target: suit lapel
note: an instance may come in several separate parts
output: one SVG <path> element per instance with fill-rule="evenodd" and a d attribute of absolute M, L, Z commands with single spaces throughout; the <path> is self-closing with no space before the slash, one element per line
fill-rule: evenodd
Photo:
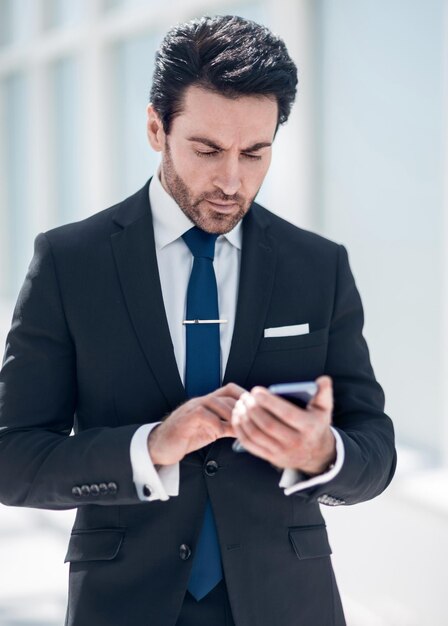
<path fill-rule="evenodd" d="M 234 382 L 244 385 L 255 357 L 261 339 L 263 335 L 264 324 L 268 308 L 273 286 L 277 253 L 277 242 L 269 233 L 269 218 L 258 205 L 254 204 L 244 219 L 243 224 L 243 237 L 242 254 L 236 318 L 229 357 L 224 377 L 223 384 Z"/>
<path fill-rule="evenodd" d="M 179 375 L 164 306 L 158 270 L 151 213 L 149 203 L 148 182 L 144 188 L 119 205 L 114 217 L 114 222 L 122 228 L 111 236 L 111 242 L 122 289 L 130 317 L 149 366 L 172 411 L 187 398 Z"/>

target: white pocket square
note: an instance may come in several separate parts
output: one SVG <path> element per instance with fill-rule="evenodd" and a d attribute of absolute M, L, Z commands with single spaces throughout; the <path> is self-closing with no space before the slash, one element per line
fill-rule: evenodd
<path fill-rule="evenodd" d="M 281 337 L 296 336 L 300 335 L 309 334 L 309 325 L 308 323 L 302 324 L 285 326 L 269 328 L 264 329 L 264 338 Z"/>

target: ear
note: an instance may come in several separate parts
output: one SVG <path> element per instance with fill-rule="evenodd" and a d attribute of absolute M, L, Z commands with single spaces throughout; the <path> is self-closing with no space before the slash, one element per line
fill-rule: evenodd
<path fill-rule="evenodd" d="M 148 105 L 146 110 L 147 114 L 147 134 L 148 140 L 153 149 L 159 152 L 162 151 L 165 146 L 166 137 L 161 119 L 151 103 Z"/>

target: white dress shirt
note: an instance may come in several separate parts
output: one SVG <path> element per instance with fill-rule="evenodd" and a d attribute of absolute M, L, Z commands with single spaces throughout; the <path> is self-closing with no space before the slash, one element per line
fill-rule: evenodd
<path fill-rule="evenodd" d="M 149 197 L 152 212 L 156 253 L 164 305 L 178 369 L 183 384 L 185 379 L 186 343 L 184 320 L 186 312 L 186 294 L 194 257 L 181 236 L 195 225 L 183 212 L 161 184 L 158 173 L 151 181 L 149 188 Z M 240 221 L 231 232 L 217 237 L 213 264 L 217 282 L 220 319 L 229 320 L 224 324 L 220 324 L 221 363 L 221 381 L 224 374 L 229 354 L 235 319 L 242 243 L 242 225 Z M 161 422 L 144 424 L 135 433 L 131 441 L 130 455 L 134 481 L 139 498 L 143 501 L 166 500 L 179 494 L 179 463 L 155 468 L 147 449 L 147 438 L 150 431 Z M 333 429 L 336 438 L 337 460 L 330 471 L 306 480 L 299 480 L 300 475 L 296 470 L 288 468 L 283 471 L 279 484 L 286 495 L 329 481 L 340 471 L 344 457 L 344 449 L 341 436 Z"/>

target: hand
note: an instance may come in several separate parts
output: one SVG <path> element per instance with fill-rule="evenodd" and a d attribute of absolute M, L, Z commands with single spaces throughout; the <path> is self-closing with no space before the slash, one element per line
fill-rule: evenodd
<path fill-rule="evenodd" d="M 168 465 L 178 462 L 187 454 L 223 437 L 236 437 L 230 419 L 236 402 L 246 390 L 232 382 L 223 387 L 207 395 L 191 399 L 179 407 L 173 412 L 158 426 L 150 432 L 147 442 L 149 454 L 154 465 Z"/>
<path fill-rule="evenodd" d="M 286 400 L 272 394 L 262 387 L 255 387 L 249 392 L 243 393 L 233 409 L 232 419 L 235 435 L 249 452 L 266 460 L 280 468 L 293 468 L 308 474 L 314 475 L 322 473 L 336 459 L 336 450 L 335 439 L 330 427 L 333 404 L 332 380 L 327 375 L 316 379 L 318 390 L 305 410 Z"/>

